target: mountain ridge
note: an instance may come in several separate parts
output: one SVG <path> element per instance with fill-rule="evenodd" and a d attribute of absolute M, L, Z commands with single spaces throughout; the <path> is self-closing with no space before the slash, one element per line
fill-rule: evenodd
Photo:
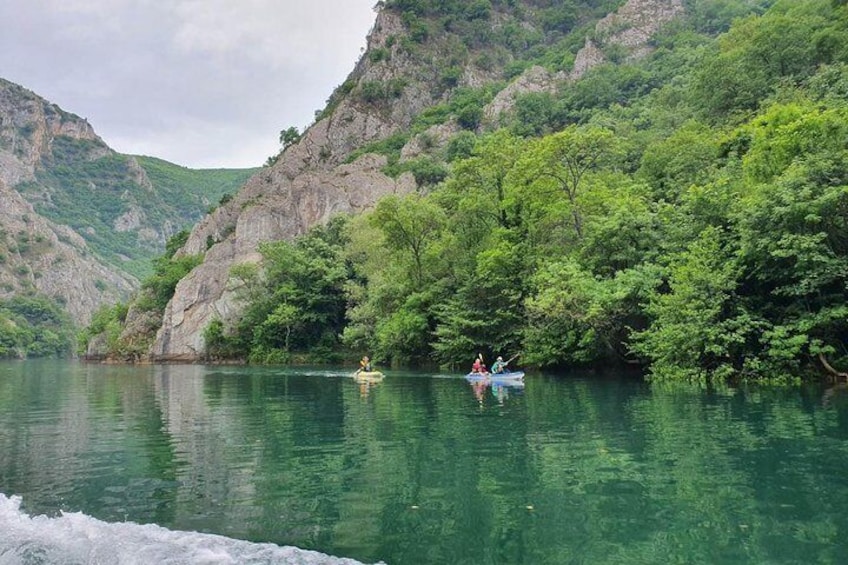
<path fill-rule="evenodd" d="M 86 326 L 98 308 L 128 299 L 139 286 L 138 278 L 148 272 L 150 260 L 164 250 L 166 240 L 216 206 L 223 195 L 234 191 L 255 169 L 193 171 L 158 159 L 120 154 L 109 148 L 87 120 L 63 109 L 24 87 L 0 78 L 0 185 L 4 199 L 0 220 L 3 236 L 0 242 L 0 281 L 0 299 L 37 292 L 56 301 L 69 312 L 75 325 Z M 75 265 L 81 278 L 77 280 L 59 264 Z"/>

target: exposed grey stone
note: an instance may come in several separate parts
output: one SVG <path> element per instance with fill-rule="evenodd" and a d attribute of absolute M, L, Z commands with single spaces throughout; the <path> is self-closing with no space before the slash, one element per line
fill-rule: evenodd
<path fill-rule="evenodd" d="M 112 304 L 125 299 L 138 283 L 135 279 L 117 274 L 115 270 L 100 263 L 88 251 L 82 238 L 66 226 L 59 226 L 38 215 L 23 197 L 0 180 L 0 225 L 3 231 L 0 247 L 4 258 L 0 265 L 0 296 L 5 298 L 33 288 L 65 305 L 74 322 L 81 326 L 88 324 L 94 311 L 103 304 Z"/>

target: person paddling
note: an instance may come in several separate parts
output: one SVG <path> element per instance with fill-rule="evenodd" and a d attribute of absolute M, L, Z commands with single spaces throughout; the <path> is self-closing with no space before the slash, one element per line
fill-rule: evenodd
<path fill-rule="evenodd" d="M 492 366 L 492 373 L 499 374 L 506 372 L 506 367 L 507 363 L 503 359 L 501 356 L 498 356 L 496 360 Z"/>
<path fill-rule="evenodd" d="M 492 366 L 492 373 L 498 374 L 502 374 L 508 372 L 507 366 L 513 360 L 518 357 L 518 353 L 505 362 L 502 357 L 498 356 L 495 362 Z"/>
<path fill-rule="evenodd" d="M 371 372 L 372 368 L 369 357 L 364 355 L 360 362 L 360 368 L 356 372 L 357 375 L 361 372 Z"/>
<path fill-rule="evenodd" d="M 487 369 L 485 365 L 482 360 L 482 356 L 478 354 L 478 356 L 473 363 L 471 370 L 471 374 L 482 374 L 484 375 L 488 373 Z"/>

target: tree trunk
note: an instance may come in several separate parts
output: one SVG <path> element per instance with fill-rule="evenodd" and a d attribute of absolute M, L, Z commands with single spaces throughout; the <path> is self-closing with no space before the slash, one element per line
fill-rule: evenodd
<path fill-rule="evenodd" d="M 830 375 L 837 377 L 844 378 L 848 379 L 848 373 L 838 371 L 829 364 L 823 353 L 818 353 L 819 360 Z"/>

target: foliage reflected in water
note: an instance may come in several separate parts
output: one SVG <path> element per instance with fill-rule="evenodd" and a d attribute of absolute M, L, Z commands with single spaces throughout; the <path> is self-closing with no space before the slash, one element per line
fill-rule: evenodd
<path fill-rule="evenodd" d="M 243 539 L 304 547 L 368 562 L 413 563 L 720 562 L 724 563 L 838 561 L 846 551 L 848 489 L 842 471 L 848 461 L 848 391 L 843 387 L 788 390 L 724 389 L 707 391 L 695 386 L 652 386 L 626 376 L 530 375 L 524 388 L 476 389 L 459 376 L 396 372 L 364 390 L 344 370 L 171 367 L 111 367 L 29 362 L 0 365 L 0 484 L 5 494 L 21 494 L 30 514 L 73 510 L 111 521 L 153 522 L 174 529 L 210 532 Z"/>

